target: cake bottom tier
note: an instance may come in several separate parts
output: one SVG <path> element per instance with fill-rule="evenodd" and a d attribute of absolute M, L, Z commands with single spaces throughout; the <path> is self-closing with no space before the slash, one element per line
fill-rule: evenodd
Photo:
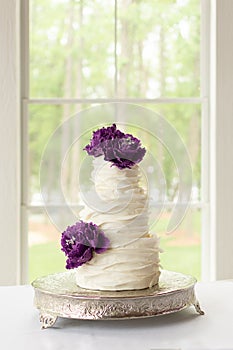
<path fill-rule="evenodd" d="M 125 246 L 110 249 L 102 254 L 95 254 L 92 260 L 76 269 L 76 282 L 81 288 L 99 290 L 112 290 L 116 291 L 125 290 L 133 290 L 142 289 L 154 286 L 158 283 L 160 273 L 159 268 L 159 255 L 158 238 L 144 237 Z"/>

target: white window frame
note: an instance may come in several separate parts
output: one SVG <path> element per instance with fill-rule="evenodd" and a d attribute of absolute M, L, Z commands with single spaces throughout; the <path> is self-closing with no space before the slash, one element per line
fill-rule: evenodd
<path fill-rule="evenodd" d="M 210 209 L 212 240 L 209 242 L 211 246 L 210 263 L 211 268 L 210 275 L 211 279 L 222 279 L 233 278 L 233 256 L 232 252 L 233 244 L 233 201 L 232 190 L 233 168 L 233 159 L 232 155 L 233 145 L 233 138 L 232 134 L 233 126 L 233 71 L 232 67 L 233 57 L 233 23 L 232 19 L 233 7 L 233 0 L 212 0 L 211 3 L 211 55 L 210 114 L 211 131 L 210 140 L 210 175 L 211 173 L 210 182 L 211 205 Z"/>
<path fill-rule="evenodd" d="M 0 94 L 1 114 L 0 161 L 1 166 L 0 175 L 0 225 L 1 229 L 0 238 L 0 284 L 7 285 L 15 284 L 20 282 L 20 190 L 20 114 L 19 73 L 19 39 L 18 35 L 19 23 L 19 5 L 16 0 L 10 1 L 5 0 L 1 1 L 0 22 Z"/>
<path fill-rule="evenodd" d="M 206 15 L 202 24 L 202 58 L 201 76 L 203 76 L 201 98 L 160 98 L 151 100 L 143 99 L 87 99 L 90 103 L 117 101 L 161 103 L 202 103 L 203 108 L 202 129 L 202 164 L 204 165 L 202 174 L 203 196 L 201 205 L 203 212 L 202 259 L 203 280 L 229 278 L 233 278 L 233 255 L 231 251 L 233 246 L 233 222 L 232 218 L 233 206 L 230 188 L 233 175 L 233 163 L 230 152 L 225 152 L 226 142 L 228 151 L 233 149 L 232 129 L 233 125 L 233 106 L 231 94 L 233 90 L 233 74 L 231 65 L 233 61 L 233 48 L 229 37 L 233 32 L 233 23 L 230 16 L 233 11 L 233 0 L 202 0 L 202 10 Z M 60 103 L 81 103 L 83 99 L 29 99 L 28 78 L 28 0 L 2 0 L 0 16 L 0 51 L 6 54 L 1 57 L 0 74 L 1 79 L 0 92 L 1 114 L 3 130 L 0 140 L 1 163 L 2 167 L 0 174 L 0 210 L 1 224 L 0 245 L 1 249 L 0 260 L 0 284 L 6 285 L 12 284 L 27 283 L 27 253 L 28 249 L 26 212 L 27 208 L 27 160 L 25 156 L 27 149 L 27 108 L 29 104 Z"/>

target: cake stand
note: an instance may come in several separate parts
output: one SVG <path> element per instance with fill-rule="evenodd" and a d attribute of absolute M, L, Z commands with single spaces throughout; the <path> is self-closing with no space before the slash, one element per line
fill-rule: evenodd
<path fill-rule="evenodd" d="M 194 277 L 171 271 L 162 270 L 158 286 L 141 290 L 112 292 L 114 291 L 102 291 L 88 290 L 78 287 L 75 283 L 75 270 L 59 273 L 50 275 L 36 279 L 32 284 L 35 292 L 34 299 L 34 304 L 40 313 L 40 321 L 43 329 L 50 327 L 56 322 L 57 317 L 92 320 L 104 320 L 127 319 L 142 318 L 162 315 L 176 312 L 184 309 L 192 305 L 200 315 L 204 314 L 196 298 L 194 289 L 196 281 Z"/>

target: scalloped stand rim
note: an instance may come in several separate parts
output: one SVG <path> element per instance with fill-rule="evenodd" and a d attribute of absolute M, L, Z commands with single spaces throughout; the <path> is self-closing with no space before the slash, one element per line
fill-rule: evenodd
<path fill-rule="evenodd" d="M 58 317 L 88 320 L 116 320 L 144 318 L 163 315 L 180 311 L 188 307 L 193 305 L 198 314 L 203 315 L 204 314 L 196 297 L 194 288 L 196 281 L 194 277 L 171 271 L 162 270 L 159 288 L 148 288 L 144 290 L 136 291 L 112 292 L 106 292 L 86 290 L 75 285 L 74 277 L 74 273 L 70 271 L 46 276 L 39 278 L 32 283 L 35 292 L 34 301 L 35 307 L 39 310 L 40 314 L 39 318 L 43 329 L 51 327 L 54 325 Z"/>

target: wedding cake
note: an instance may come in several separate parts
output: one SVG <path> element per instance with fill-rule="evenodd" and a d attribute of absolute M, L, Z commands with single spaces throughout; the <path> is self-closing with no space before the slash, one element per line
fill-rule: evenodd
<path fill-rule="evenodd" d="M 90 144 L 85 147 L 88 155 L 93 156 L 93 167 L 91 178 L 93 183 L 92 200 L 87 201 L 79 216 L 81 220 L 74 225 L 69 227 L 63 232 L 61 241 L 62 249 L 67 257 L 66 268 L 76 268 L 76 282 L 78 286 L 88 289 L 101 290 L 115 290 L 113 291 L 144 289 L 158 284 L 159 276 L 159 247 L 157 235 L 149 233 L 148 218 L 149 220 L 148 194 L 142 185 L 141 180 L 142 175 L 138 164 L 143 158 L 146 152 L 139 140 L 130 134 L 126 134 L 117 129 L 115 123 L 110 127 L 99 129 L 94 132 Z"/>

